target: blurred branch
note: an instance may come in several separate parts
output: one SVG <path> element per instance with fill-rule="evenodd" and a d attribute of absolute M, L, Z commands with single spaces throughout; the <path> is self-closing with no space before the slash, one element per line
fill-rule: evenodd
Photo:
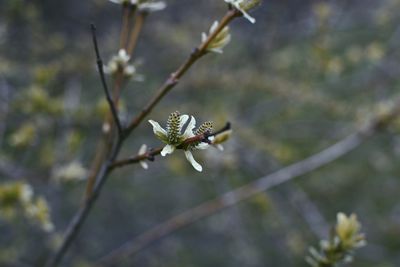
<path fill-rule="evenodd" d="M 188 210 L 162 223 L 121 246 L 99 260 L 96 266 L 108 266 L 117 261 L 123 258 L 137 253 L 157 241 L 179 230 L 196 222 L 201 219 L 206 218 L 222 210 L 235 205 L 249 198 L 266 190 L 270 189 L 322 167 L 330 163 L 347 154 L 359 146 L 369 138 L 391 123 L 400 113 L 400 100 L 397 100 L 392 108 L 385 113 L 379 115 L 365 126 L 349 136 L 322 151 L 311 156 L 303 160 L 283 168 L 271 174 L 262 177 L 250 183 L 236 189 L 223 194 L 213 200 L 205 202 L 194 208 Z"/>
<path fill-rule="evenodd" d="M 143 27 L 145 19 L 147 15 L 147 13 L 145 12 L 140 12 L 135 18 L 134 26 L 130 34 L 130 38 L 128 44 L 127 52 L 132 58 L 133 52 L 135 49 L 138 41 L 139 35 Z"/>
<path fill-rule="evenodd" d="M 133 15 L 134 15 L 136 9 L 136 5 L 133 5 L 129 3 L 126 3 L 122 5 L 122 24 L 120 38 L 120 49 L 126 49 L 127 45 L 128 36 L 129 32 L 129 25 Z"/>
<path fill-rule="evenodd" d="M 123 132 L 121 124 L 118 115 L 116 107 L 113 100 L 112 99 L 109 91 L 105 77 L 105 74 L 103 68 L 103 62 L 100 55 L 98 45 L 96 33 L 96 29 L 94 25 L 95 24 L 91 24 L 91 29 L 93 42 L 96 55 L 96 59 L 99 73 L 106 97 L 108 103 L 116 126 L 118 131 L 119 136 L 121 136 Z"/>
<path fill-rule="evenodd" d="M 177 71 L 170 76 L 159 90 L 155 97 L 150 101 L 139 115 L 135 118 L 127 129 L 120 132 L 112 146 L 110 151 L 103 161 L 99 164 L 98 169 L 91 180 L 95 184 L 93 190 L 89 188 L 87 197 L 82 206 L 75 215 L 69 224 L 61 244 L 57 249 L 54 255 L 46 263 L 45 267 L 54 267 L 58 266 L 71 244 L 75 239 L 99 195 L 110 173 L 113 169 L 111 166 L 116 159 L 121 149 L 123 143 L 132 132 L 143 120 L 169 91 L 178 83 L 178 81 L 197 60 L 207 53 L 207 47 L 217 36 L 234 18 L 238 17 L 242 14 L 236 10 L 229 10 L 220 22 L 218 26 L 199 47 L 193 51 L 187 61 L 180 66 Z M 111 99 L 105 79 L 103 70 L 103 66 L 98 49 L 94 25 L 92 25 L 92 35 L 96 53 L 97 63 L 105 92 L 113 113 L 114 119 L 118 119 L 115 107 Z"/>

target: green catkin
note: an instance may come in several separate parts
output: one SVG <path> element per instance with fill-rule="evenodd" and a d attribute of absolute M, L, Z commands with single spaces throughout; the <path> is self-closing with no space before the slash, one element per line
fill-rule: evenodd
<path fill-rule="evenodd" d="M 179 126 L 180 124 L 181 119 L 180 118 L 180 114 L 177 110 L 176 112 L 171 113 L 167 121 L 167 126 L 168 142 L 171 144 L 175 144 L 179 142 L 180 130 Z"/>
<path fill-rule="evenodd" d="M 206 132 L 211 132 L 213 128 L 213 123 L 212 121 L 209 121 L 205 122 L 199 126 L 197 130 L 195 132 L 196 135 L 204 134 Z"/>

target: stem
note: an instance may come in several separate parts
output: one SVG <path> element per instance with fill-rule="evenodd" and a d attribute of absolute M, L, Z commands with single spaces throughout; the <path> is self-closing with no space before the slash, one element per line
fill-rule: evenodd
<path fill-rule="evenodd" d="M 112 169 L 119 168 L 124 166 L 133 164 L 138 163 L 141 161 L 151 159 L 155 156 L 160 154 L 163 148 L 161 148 L 163 147 L 152 150 L 143 154 L 138 155 L 133 157 L 121 160 L 115 161 L 111 166 L 110 164 L 110 169 Z"/>
<path fill-rule="evenodd" d="M 123 11 L 122 9 L 123 16 L 122 14 L 122 24 L 120 38 L 120 49 L 126 49 L 128 36 L 129 28 L 129 22 L 131 19 L 133 15 L 136 8 L 136 6 L 132 6 L 131 4 L 124 4 L 122 7 Z"/>
<path fill-rule="evenodd" d="M 134 26 L 130 34 L 130 39 L 128 43 L 127 53 L 132 57 L 134 51 L 136 47 L 140 33 L 143 27 L 145 19 L 147 15 L 148 14 L 144 12 L 140 12 L 135 18 L 135 21 Z"/>

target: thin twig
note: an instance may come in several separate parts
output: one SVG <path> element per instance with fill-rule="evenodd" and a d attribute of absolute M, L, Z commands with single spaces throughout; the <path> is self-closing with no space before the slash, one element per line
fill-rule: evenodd
<path fill-rule="evenodd" d="M 121 124 L 118 115 L 116 107 L 111 97 L 107 84 L 105 77 L 103 66 L 103 62 L 100 55 L 97 39 L 96 32 L 96 28 L 94 24 L 91 24 L 91 29 L 93 42 L 95 50 L 96 56 L 96 60 L 98 69 L 106 98 L 108 103 L 115 123 L 117 127 L 118 133 L 121 136 L 123 132 Z"/>
<path fill-rule="evenodd" d="M 120 49 L 126 49 L 127 47 L 127 43 L 129 31 L 129 27 L 130 21 L 136 9 L 136 5 L 131 5 L 130 3 L 126 3 L 122 5 L 122 22 L 120 38 Z"/>
<path fill-rule="evenodd" d="M 388 113 L 373 120 L 367 125 L 356 132 L 322 151 L 311 156 L 303 160 L 283 168 L 271 174 L 261 177 L 250 183 L 236 189 L 223 194 L 213 200 L 208 201 L 171 218 L 137 237 L 127 242 L 99 260 L 95 266 L 110 266 L 130 255 L 134 255 L 155 242 L 179 230 L 229 207 L 233 206 L 253 196 L 322 167 L 349 153 L 366 141 L 370 137 L 383 129 L 395 119 L 400 114 L 400 101 L 397 101 L 397 105 Z"/>
<path fill-rule="evenodd" d="M 161 146 L 160 148 L 154 149 L 139 155 L 135 156 L 129 158 L 116 161 L 110 166 L 111 169 L 120 168 L 124 166 L 129 165 L 135 164 L 140 162 L 140 161 L 153 159 L 155 156 L 160 154 L 163 148 Z"/>

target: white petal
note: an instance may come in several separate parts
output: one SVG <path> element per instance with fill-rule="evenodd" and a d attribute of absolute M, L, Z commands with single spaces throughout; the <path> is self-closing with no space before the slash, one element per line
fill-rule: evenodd
<path fill-rule="evenodd" d="M 195 148 L 198 149 L 203 150 L 208 148 L 209 146 L 210 145 L 204 142 L 199 143 Z"/>
<path fill-rule="evenodd" d="M 256 21 L 253 17 L 251 17 L 248 13 L 243 10 L 241 10 L 243 14 L 244 17 L 252 23 L 254 24 Z"/>
<path fill-rule="evenodd" d="M 147 145 L 146 144 L 142 144 L 142 145 L 139 150 L 138 153 L 138 155 L 141 155 L 147 152 Z"/>
<path fill-rule="evenodd" d="M 145 3 L 139 4 L 138 8 L 143 11 L 151 12 L 158 11 L 165 9 L 166 5 L 166 3 L 162 2 L 156 2 L 154 3 Z"/>
<path fill-rule="evenodd" d="M 125 49 L 120 49 L 118 53 L 118 55 L 121 61 L 126 62 L 128 62 L 130 58 L 130 57 L 127 53 Z"/>
<path fill-rule="evenodd" d="M 214 21 L 214 22 L 210 28 L 210 30 L 209 31 L 211 35 L 217 28 L 219 24 L 219 22 L 218 21 Z"/>
<path fill-rule="evenodd" d="M 180 132 L 182 128 L 186 123 L 189 118 L 189 116 L 185 114 L 183 115 L 181 115 L 180 118 L 180 122 L 179 126 Z"/>
<path fill-rule="evenodd" d="M 203 32 L 201 36 L 201 41 L 204 42 L 206 41 L 208 37 L 207 38 L 207 34 Z"/>
<path fill-rule="evenodd" d="M 254 24 L 257 21 L 252 17 L 244 10 L 240 7 L 240 5 L 241 1 L 229 0 L 225 0 L 225 2 L 231 4 L 242 13 L 244 17 L 250 21 L 250 22 Z"/>
<path fill-rule="evenodd" d="M 185 137 L 186 139 L 194 136 L 193 129 L 194 129 L 196 125 L 196 121 L 194 117 L 192 115 L 189 123 L 183 135 L 184 139 Z"/>
<path fill-rule="evenodd" d="M 136 72 L 136 68 L 135 67 L 131 65 L 127 65 L 124 70 L 124 74 L 127 76 L 131 76 Z"/>
<path fill-rule="evenodd" d="M 195 169 L 200 172 L 202 172 L 202 166 L 197 162 L 195 160 L 191 152 L 192 151 L 186 150 L 185 153 L 185 155 L 187 159 L 191 164 L 194 168 Z"/>
<path fill-rule="evenodd" d="M 223 151 L 224 151 L 224 147 L 220 144 L 217 144 L 216 146 L 218 150 Z"/>
<path fill-rule="evenodd" d="M 222 54 L 223 52 L 223 50 L 218 48 L 214 48 L 209 50 L 215 53 Z"/>
<path fill-rule="evenodd" d="M 174 152 L 175 148 L 173 145 L 166 145 L 161 152 L 161 156 L 167 156 L 165 155 L 170 154 Z"/>
<path fill-rule="evenodd" d="M 141 161 L 139 162 L 142 168 L 147 170 L 148 169 L 148 165 L 147 162 L 143 161 Z"/>
<path fill-rule="evenodd" d="M 337 215 L 337 224 L 339 225 L 345 223 L 347 219 L 347 217 L 343 212 L 339 212 Z"/>
<path fill-rule="evenodd" d="M 158 122 L 151 120 L 147 121 L 153 126 L 153 132 L 157 135 L 161 134 L 162 135 L 167 136 L 167 134 L 166 130 L 165 130 L 160 126 Z"/>

